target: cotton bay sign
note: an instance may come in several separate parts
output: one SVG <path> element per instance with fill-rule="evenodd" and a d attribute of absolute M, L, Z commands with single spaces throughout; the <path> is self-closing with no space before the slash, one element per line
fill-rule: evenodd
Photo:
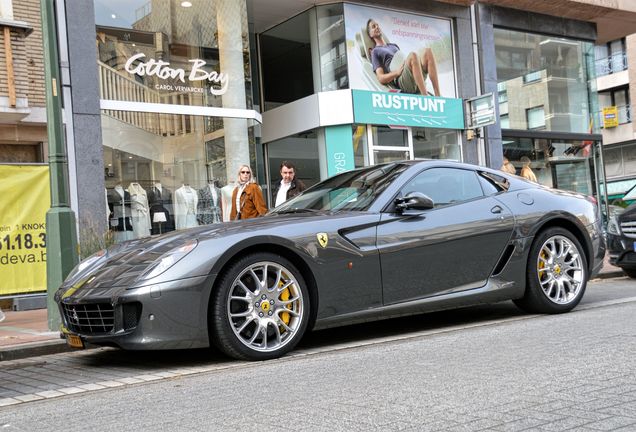
<path fill-rule="evenodd" d="M 381 92 L 353 89 L 352 93 L 355 122 L 360 123 L 437 128 L 456 129 L 464 129 L 464 105 L 462 99 L 423 96 L 410 94 L 387 92 Z"/>
<path fill-rule="evenodd" d="M 190 83 L 202 81 L 206 81 L 212 84 L 209 89 L 210 93 L 214 95 L 223 95 L 227 90 L 229 79 L 228 74 L 222 72 L 212 71 L 208 71 L 204 68 L 207 64 L 204 60 L 198 59 L 194 59 L 188 60 L 191 65 L 190 69 L 176 68 L 171 67 L 169 62 L 161 60 L 149 59 L 145 59 L 145 54 L 139 53 L 129 58 L 125 64 L 125 70 L 129 73 L 141 76 L 155 76 L 162 80 L 171 80 L 171 83 L 159 84 L 154 85 L 156 90 L 180 91 L 185 92 L 202 93 L 205 87 L 195 87 L 186 85 L 186 80 Z M 176 80 L 183 82 L 184 86 L 172 84 Z"/>

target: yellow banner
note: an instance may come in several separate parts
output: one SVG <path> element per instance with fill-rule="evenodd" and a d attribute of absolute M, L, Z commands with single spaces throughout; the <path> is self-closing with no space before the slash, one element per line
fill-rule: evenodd
<path fill-rule="evenodd" d="M 618 111 L 617 106 L 603 107 L 603 127 L 608 128 L 619 127 Z"/>
<path fill-rule="evenodd" d="M 0 165 L 0 296 L 6 295 L 46 291 L 46 231 L 45 226 L 46 214 L 50 206 L 49 166 L 5 165 Z"/>

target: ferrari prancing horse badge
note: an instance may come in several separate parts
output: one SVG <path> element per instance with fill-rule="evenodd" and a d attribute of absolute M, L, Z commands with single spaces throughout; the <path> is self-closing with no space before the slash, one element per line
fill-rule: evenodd
<path fill-rule="evenodd" d="M 319 233 L 318 232 L 317 237 L 318 242 L 322 248 L 326 248 L 326 247 L 328 243 L 328 235 L 325 233 Z"/>

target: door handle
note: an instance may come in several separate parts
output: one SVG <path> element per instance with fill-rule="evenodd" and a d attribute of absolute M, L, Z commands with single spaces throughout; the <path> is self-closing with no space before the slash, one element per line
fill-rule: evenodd
<path fill-rule="evenodd" d="M 498 214 L 502 213 L 503 210 L 502 207 L 501 207 L 497 205 L 491 209 L 491 212 L 494 214 Z"/>

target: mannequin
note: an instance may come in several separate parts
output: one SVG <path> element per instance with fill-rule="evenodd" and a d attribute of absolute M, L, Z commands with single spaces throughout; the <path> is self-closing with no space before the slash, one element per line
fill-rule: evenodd
<path fill-rule="evenodd" d="M 109 225 L 111 230 L 114 231 L 114 239 L 116 243 L 132 239 L 134 236 L 131 220 L 131 201 L 129 192 L 123 189 L 121 183 L 117 183 L 115 187 L 112 189 L 107 190 L 107 201 L 111 216 Z"/>
<path fill-rule="evenodd" d="M 172 193 L 169 189 L 163 186 L 159 181 L 155 181 L 153 185 L 148 192 L 148 198 L 150 209 L 150 221 L 154 220 L 154 214 L 158 212 L 163 212 L 166 216 L 166 222 L 162 224 L 162 228 L 158 223 L 152 223 L 152 227 L 151 232 L 153 235 L 174 230 L 174 223 Z"/>
<path fill-rule="evenodd" d="M 211 182 L 202 188 L 198 192 L 197 219 L 200 225 L 212 224 L 222 222 L 222 216 L 221 191 L 215 182 Z"/>
<path fill-rule="evenodd" d="M 131 209 L 132 225 L 135 238 L 142 238 L 150 235 L 151 222 L 147 195 L 146 191 L 137 183 L 134 182 L 129 185 L 128 189 L 131 199 Z"/>
<path fill-rule="evenodd" d="M 235 187 L 235 182 L 231 182 L 224 186 L 221 190 L 222 199 L 221 200 L 222 206 L 222 210 L 223 221 L 226 222 L 230 220 L 230 214 L 232 206 L 232 194 Z"/>
<path fill-rule="evenodd" d="M 198 203 L 198 196 L 196 190 L 189 186 L 189 184 L 185 184 L 175 191 L 174 205 L 175 219 L 175 225 L 177 230 L 198 226 L 196 211 Z"/>

